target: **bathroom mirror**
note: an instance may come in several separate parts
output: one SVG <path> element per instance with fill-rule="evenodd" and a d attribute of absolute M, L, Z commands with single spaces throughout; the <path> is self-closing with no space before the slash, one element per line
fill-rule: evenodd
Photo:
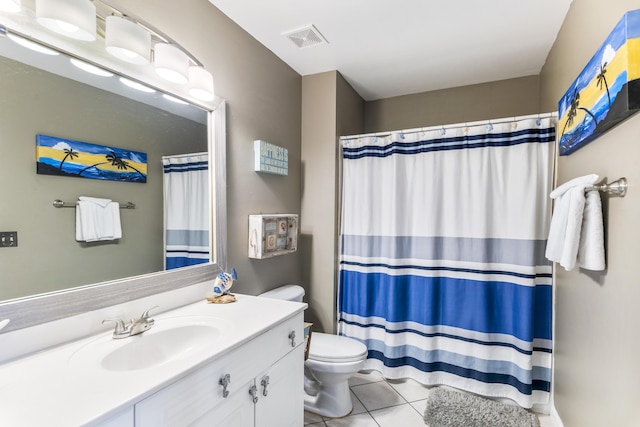
<path fill-rule="evenodd" d="M 2 333 L 188 285 L 214 277 L 226 261 L 224 228 L 227 219 L 212 208 L 212 263 L 163 272 L 162 156 L 208 151 L 210 162 L 210 184 L 213 206 L 224 207 L 224 188 L 225 104 L 220 99 L 204 104 L 138 70 L 127 73 L 127 66 L 118 69 L 110 58 L 105 57 L 106 68 L 116 75 L 108 79 L 91 75 L 72 66 L 65 55 L 33 54 L 5 36 L 0 38 L 0 81 L 4 86 L 0 100 L 3 135 L 0 145 L 7 158 L 0 183 L 3 199 L 0 227 L 15 226 L 10 231 L 18 231 L 17 248 L 3 248 L 0 257 L 0 320 L 11 319 Z M 43 134 L 97 144 L 147 152 L 148 178 L 146 184 L 41 175 L 35 173 L 35 134 Z M 124 238 L 117 242 L 85 244 L 74 241 L 75 209 L 53 208 L 53 200 L 75 201 L 80 195 L 109 198 L 124 203 L 133 202 L 137 209 L 120 211 Z M 101 54 L 96 48 L 86 54 L 60 39 L 62 52 L 96 65 L 102 65 Z M 117 79 L 120 74 L 160 91 L 149 95 L 124 86 Z M 56 37 L 46 39 L 47 47 L 57 47 Z M 161 96 L 162 92 L 173 95 L 173 101 Z"/>

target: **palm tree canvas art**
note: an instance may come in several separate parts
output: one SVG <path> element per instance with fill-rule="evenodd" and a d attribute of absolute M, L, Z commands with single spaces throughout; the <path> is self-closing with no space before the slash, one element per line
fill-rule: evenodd
<path fill-rule="evenodd" d="M 560 100 L 558 105 L 559 119 L 558 129 L 559 135 L 560 155 L 568 155 L 592 141 L 640 109 L 640 9 L 626 13 Z"/>
<path fill-rule="evenodd" d="M 147 157 L 146 153 L 105 146 L 45 135 L 37 134 L 36 141 L 37 173 L 42 174 L 107 180 L 146 183 L 147 177 Z"/>

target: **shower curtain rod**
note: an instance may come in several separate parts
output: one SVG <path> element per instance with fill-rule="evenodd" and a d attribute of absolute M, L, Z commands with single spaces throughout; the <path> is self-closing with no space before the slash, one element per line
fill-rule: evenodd
<path fill-rule="evenodd" d="M 445 130 L 485 125 L 490 125 L 504 123 L 515 122 L 528 119 L 540 119 L 552 117 L 557 118 L 557 112 L 553 112 L 549 113 L 544 113 L 529 115 L 508 117 L 506 118 L 494 119 L 445 125 L 441 125 L 418 128 L 379 132 L 355 135 L 340 136 L 340 141 L 348 140 L 366 137 L 383 137 L 398 133 L 405 134 L 429 131 L 438 130 Z"/>

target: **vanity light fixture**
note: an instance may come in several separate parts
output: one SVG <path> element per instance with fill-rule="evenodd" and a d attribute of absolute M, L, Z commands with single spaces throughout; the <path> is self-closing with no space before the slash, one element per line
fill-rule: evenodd
<path fill-rule="evenodd" d="M 171 82 L 179 84 L 184 84 L 188 82 L 189 76 L 189 57 L 180 49 L 172 45 L 165 43 L 157 43 L 154 48 L 154 66 L 158 75 Z"/>
<path fill-rule="evenodd" d="M 35 5 L 36 19 L 38 23 L 52 31 L 74 39 L 86 41 L 92 41 L 96 40 L 96 7 L 90 0 L 36 0 Z"/>
<path fill-rule="evenodd" d="M 9 39 L 10 39 L 16 43 L 33 51 L 44 54 L 54 56 L 60 54 L 54 50 L 32 41 L 16 35 L 9 33 L 7 35 Z"/>
<path fill-rule="evenodd" d="M 193 66 L 189 68 L 189 91 L 190 95 L 199 100 L 204 101 L 211 101 L 215 98 L 213 77 L 204 67 L 198 66 Z"/>
<path fill-rule="evenodd" d="M 151 93 L 155 92 L 155 90 L 151 88 L 137 82 L 121 77 L 120 76 L 120 81 L 127 86 L 134 89 L 149 93 Z"/>
<path fill-rule="evenodd" d="M 0 0 L 0 11 L 10 13 L 17 13 L 21 11 L 21 0 Z"/>
<path fill-rule="evenodd" d="M 105 77 L 110 77 L 114 74 L 110 72 L 83 61 L 76 58 L 71 58 L 70 61 L 73 65 L 82 70 L 98 76 Z"/>
<path fill-rule="evenodd" d="M 105 45 L 107 52 L 120 59 L 127 62 L 141 65 L 150 63 L 151 45 L 151 34 L 133 21 L 120 17 L 112 15 L 107 17 L 105 21 Z"/>
<path fill-rule="evenodd" d="M 188 103 L 187 102 L 173 96 L 166 94 L 161 95 L 166 99 L 178 104 L 184 105 L 188 105 Z"/>

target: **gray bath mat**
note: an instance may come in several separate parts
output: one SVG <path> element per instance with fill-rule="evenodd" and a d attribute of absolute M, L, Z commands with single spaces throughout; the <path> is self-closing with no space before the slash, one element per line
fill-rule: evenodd
<path fill-rule="evenodd" d="M 539 422 L 536 415 L 527 411 L 519 406 L 511 405 L 469 394 L 438 387 L 432 391 L 428 399 L 424 416 L 425 423 L 430 427 L 539 427 Z"/>

